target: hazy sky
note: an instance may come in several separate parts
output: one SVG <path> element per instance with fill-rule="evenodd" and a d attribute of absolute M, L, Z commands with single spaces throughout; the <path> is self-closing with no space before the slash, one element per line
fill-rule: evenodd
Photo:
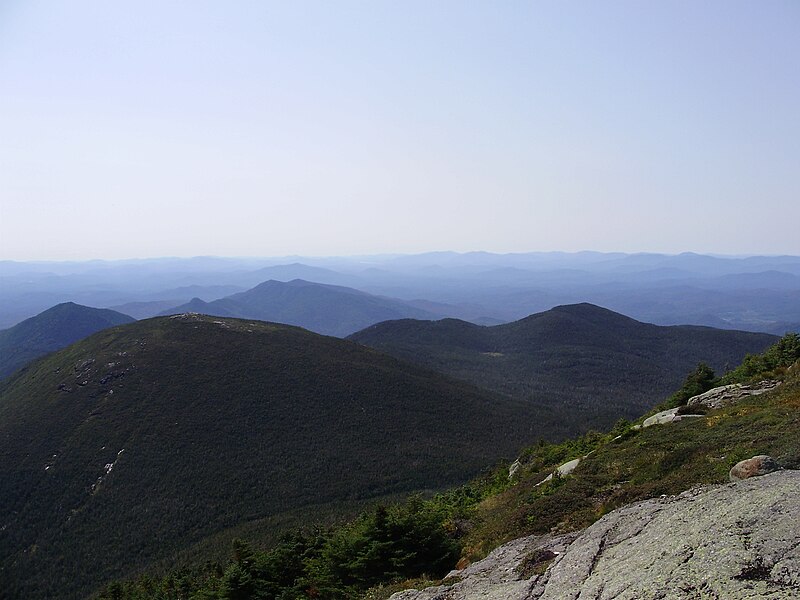
<path fill-rule="evenodd" d="M 0 259 L 120 258 L 171 255 L 322 255 L 439 250 L 593 250 L 800 254 L 800 7 L 799 1 L 535 2 L 438 1 L 354 2 L 0 0 Z"/>

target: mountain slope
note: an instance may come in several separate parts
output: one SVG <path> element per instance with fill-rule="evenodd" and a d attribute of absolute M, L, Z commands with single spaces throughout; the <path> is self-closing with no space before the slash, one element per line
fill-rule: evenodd
<path fill-rule="evenodd" d="M 788 335 L 761 355 L 751 357 L 721 380 L 706 382 L 717 389 L 689 401 L 681 419 L 659 425 L 620 423 L 604 435 L 595 432 L 556 444 L 539 443 L 524 450 L 512 464 L 502 464 L 467 484 L 425 500 L 412 497 L 403 503 L 371 508 L 355 520 L 328 533 L 299 531 L 263 552 L 245 544 L 235 545 L 233 559 L 225 566 L 199 566 L 192 573 L 173 571 L 159 581 L 147 578 L 110 585 L 100 597 L 104 600 L 139 600 L 163 589 L 165 600 L 186 598 L 272 597 L 386 600 L 417 600 L 492 598 L 500 599 L 565 598 L 697 598 L 697 590 L 712 590 L 719 598 L 794 597 L 800 572 L 800 557 L 797 552 L 799 502 L 795 497 L 800 457 L 800 337 Z M 787 470 L 699 492 L 696 486 L 761 474 L 779 467 Z M 759 471 L 740 469 L 739 461 L 761 455 L 770 455 L 774 461 L 756 460 Z M 749 385 L 770 378 L 768 386 Z M 666 496 L 692 489 L 676 498 Z"/>
<path fill-rule="evenodd" d="M 333 506 L 347 510 L 361 500 L 462 481 L 501 455 L 511 456 L 524 441 L 537 436 L 535 411 L 526 404 L 493 395 L 347 341 L 320 336 L 295 327 L 192 315 L 158 318 L 109 329 L 44 358 L 0 383 L 0 568 L 10 597 L 80 597 L 105 580 L 170 558 L 215 534 L 246 524 L 261 528 L 293 510 L 303 520 L 304 510 L 318 516 Z"/>
<path fill-rule="evenodd" d="M 133 322 L 133 317 L 108 309 L 98 309 L 67 302 L 55 306 L 8 329 L 0 331 L 0 378 L 5 377 L 34 359 L 84 338 L 100 330 L 117 325 Z"/>
<path fill-rule="evenodd" d="M 680 385 L 686 373 L 703 360 L 718 370 L 739 363 L 746 353 L 759 352 L 778 339 L 770 335 L 687 326 L 665 327 L 642 323 L 589 303 L 557 307 L 509 324 L 485 327 L 451 319 L 432 322 L 405 320 L 380 323 L 352 335 L 349 339 L 512 397 L 558 407 L 562 414 L 573 420 L 574 434 L 587 426 L 607 427 L 621 416 L 635 418 Z"/>
<path fill-rule="evenodd" d="M 321 284 L 296 279 L 289 282 L 267 281 L 249 290 L 207 303 L 196 298 L 190 303 L 164 311 L 163 315 L 194 312 L 218 316 L 228 316 L 297 325 L 318 333 L 342 337 L 377 322 L 410 317 L 421 319 L 436 318 L 433 314 L 399 300 L 372 295 L 351 288 Z"/>

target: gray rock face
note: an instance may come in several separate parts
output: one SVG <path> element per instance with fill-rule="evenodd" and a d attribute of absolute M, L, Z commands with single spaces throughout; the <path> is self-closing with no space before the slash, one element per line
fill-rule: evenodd
<path fill-rule="evenodd" d="M 556 469 L 556 473 L 560 476 L 566 476 L 572 473 L 579 464 L 583 458 L 577 458 L 561 465 Z"/>
<path fill-rule="evenodd" d="M 752 384 L 733 384 L 714 388 L 702 394 L 690 398 L 687 403 L 688 406 L 696 406 L 701 405 L 711 409 L 717 409 L 736 402 L 745 397 L 762 394 L 771 390 L 778 386 L 782 382 L 775 380 L 765 380 L 760 382 Z"/>
<path fill-rule="evenodd" d="M 703 417 L 703 415 L 698 415 L 686 414 L 682 415 L 678 414 L 679 408 L 673 408 L 655 414 L 645 420 L 642 424 L 642 428 L 680 421 L 687 418 L 696 418 Z"/>
<path fill-rule="evenodd" d="M 730 470 L 729 475 L 731 481 L 738 481 L 752 477 L 762 476 L 781 469 L 780 465 L 770 456 L 763 455 L 759 455 L 739 462 Z"/>
<path fill-rule="evenodd" d="M 502 600 L 527 598 L 533 585 L 540 576 L 524 577 L 526 557 L 551 554 L 557 556 L 564 552 L 569 545 L 579 534 L 573 533 L 555 537 L 551 536 L 531 536 L 518 539 L 497 548 L 484 559 L 470 565 L 464 569 L 450 572 L 445 579 L 458 580 L 451 584 L 432 587 L 421 590 L 409 590 L 392 595 L 390 600 L 467 600 L 479 598 L 483 600 Z"/>
<path fill-rule="evenodd" d="M 657 413 L 648 418 L 642 423 L 642 427 L 646 428 L 655 425 L 669 423 L 680 418 L 677 414 L 678 408 L 675 408 Z"/>
<path fill-rule="evenodd" d="M 534 486 L 537 487 L 552 480 L 555 476 L 562 477 L 572 474 L 575 469 L 585 457 L 574 459 L 557 467 L 554 471 Z"/>
<path fill-rule="evenodd" d="M 728 600 L 800 598 L 800 493 L 800 471 L 786 470 L 731 484 L 694 489 L 674 497 L 649 500 L 615 510 L 582 532 L 554 538 L 549 536 L 522 538 L 497 549 L 487 558 L 451 575 L 462 579 L 457 583 L 418 591 L 412 590 L 393 595 L 391 600 L 471 600 L 476 599 L 539 600 L 635 600 L 715 598 Z M 524 558 L 544 549 L 557 555 L 544 574 L 525 573 Z"/>

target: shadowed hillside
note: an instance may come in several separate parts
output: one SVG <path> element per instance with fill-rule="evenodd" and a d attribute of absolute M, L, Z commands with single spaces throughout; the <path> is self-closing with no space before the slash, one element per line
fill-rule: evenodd
<path fill-rule="evenodd" d="M 291 513 L 300 522 L 338 507 L 345 512 L 361 501 L 407 491 L 447 485 L 464 480 L 501 456 L 512 456 L 523 442 L 542 433 L 531 405 L 498 396 L 352 343 L 289 326 L 189 315 L 143 321 L 106 330 L 40 360 L 0 384 L 0 566 L 7 595 L 18 598 L 77 598 L 109 578 L 132 572 L 161 559 L 167 559 L 214 534 L 246 524 L 252 532 L 268 529 L 276 518 Z"/>
<path fill-rule="evenodd" d="M 425 600 L 493 598 L 507 600 L 582 598 L 696 598 L 699 589 L 717 598 L 795 598 L 800 564 L 796 551 L 800 505 L 793 492 L 798 485 L 800 455 L 800 336 L 789 334 L 760 355 L 752 355 L 722 378 L 706 379 L 702 396 L 684 396 L 698 383 L 691 373 L 675 395 L 684 411 L 671 421 L 641 418 L 638 424 L 620 422 L 606 434 L 594 432 L 556 444 L 540 443 L 525 449 L 513 463 L 501 465 L 464 485 L 426 499 L 415 495 L 400 503 L 375 505 L 352 521 L 332 529 L 302 529 L 263 550 L 240 540 L 234 542 L 232 556 L 226 565 L 197 565 L 191 570 L 173 570 L 165 576 L 113 582 L 99 595 L 102 600 L 277 598 L 325 598 L 329 600 Z M 698 484 L 719 484 L 731 480 L 737 483 L 698 489 Z"/>
<path fill-rule="evenodd" d="M 92 308 L 68 302 L 53 307 L 10 328 L 0 332 L 0 378 L 7 376 L 32 360 L 52 351 L 57 350 L 100 330 L 113 326 L 132 322 L 134 319 L 124 314 L 108 309 Z"/>
<path fill-rule="evenodd" d="M 687 371 L 703 360 L 719 371 L 739 363 L 747 353 L 760 352 L 776 340 L 775 336 L 691 326 L 659 326 L 646 324 L 591 304 L 579 304 L 557 307 L 512 323 L 486 327 L 451 319 L 433 322 L 406 320 L 379 323 L 353 335 L 349 339 L 518 399 L 535 401 L 558 409 L 576 433 L 587 426 L 608 426 L 620 417 L 635 418 L 680 384 Z"/>

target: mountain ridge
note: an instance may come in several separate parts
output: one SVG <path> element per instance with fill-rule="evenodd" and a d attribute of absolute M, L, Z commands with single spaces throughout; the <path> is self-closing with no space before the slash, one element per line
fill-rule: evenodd
<path fill-rule="evenodd" d="M 201 312 L 205 314 L 277 322 L 304 327 L 317 333 L 342 337 L 370 324 L 389 319 L 402 317 L 435 318 L 432 313 L 399 300 L 375 295 L 348 287 L 311 282 L 301 279 L 294 279 L 288 282 L 272 280 L 265 281 L 246 291 L 237 293 L 208 303 L 195 299 L 190 303 L 162 312 L 162 316 L 186 312 Z"/>
<path fill-rule="evenodd" d="M 590 420 L 581 422 L 583 427 L 608 427 L 618 417 L 635 418 L 651 406 L 655 397 L 662 397 L 679 386 L 685 374 L 703 360 L 718 370 L 741 361 L 747 353 L 759 353 L 779 338 L 771 335 L 715 329 L 703 326 L 662 326 L 645 323 L 589 303 L 561 306 L 509 323 L 491 326 L 480 326 L 454 319 L 427 322 L 406 319 L 375 324 L 346 338 L 521 400 L 527 399 L 546 405 L 568 407 L 593 415 Z M 620 396 L 634 397 L 636 402 L 619 404 Z M 571 388 L 566 390 L 557 381 L 569 379 Z"/>
<path fill-rule="evenodd" d="M 4 378 L 33 360 L 48 353 L 59 349 L 102 329 L 135 321 L 131 316 L 108 309 L 93 308 L 70 302 L 66 302 L 54 306 L 8 329 L 0 331 L 0 378 Z"/>
<path fill-rule="evenodd" d="M 0 383 L 0 522 L 3 526 L 0 568 L 12 584 L 11 597 L 76 597 L 105 578 L 122 575 L 118 568 L 138 569 L 181 552 L 213 534 L 247 523 L 267 525 L 284 513 L 313 505 L 315 514 L 350 511 L 361 501 L 463 481 L 500 456 L 513 454 L 538 427 L 535 409 L 353 343 L 286 325 L 188 314 L 150 319 L 107 329 L 37 361 Z M 122 560 L 135 551 L 134 565 Z"/>

